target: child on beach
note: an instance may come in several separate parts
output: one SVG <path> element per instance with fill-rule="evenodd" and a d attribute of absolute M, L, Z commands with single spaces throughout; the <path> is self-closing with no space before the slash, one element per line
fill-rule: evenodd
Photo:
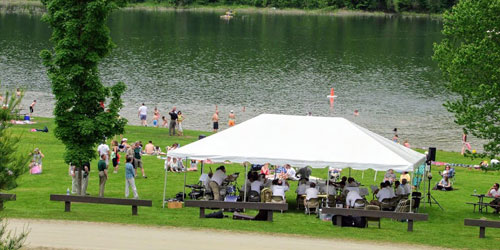
<path fill-rule="evenodd" d="M 125 169 L 125 175 L 126 179 L 125 186 L 125 197 L 128 198 L 129 194 L 129 189 L 132 189 L 134 199 L 138 199 L 138 195 L 136 186 L 135 185 L 135 173 L 134 168 L 131 162 L 132 162 L 132 158 L 131 157 L 127 157 L 126 160 Z"/>
<path fill-rule="evenodd" d="M 159 120 L 160 114 L 158 109 L 156 108 L 158 107 L 155 107 L 154 112 L 153 120 L 152 122 L 154 127 L 158 127 L 159 125 Z"/>

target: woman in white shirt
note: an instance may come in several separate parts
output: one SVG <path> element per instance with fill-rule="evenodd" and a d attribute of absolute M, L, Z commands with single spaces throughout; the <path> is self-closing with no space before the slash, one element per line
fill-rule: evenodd
<path fill-rule="evenodd" d="M 493 205 L 498 206 L 494 209 L 496 209 L 496 213 L 499 213 L 500 209 L 499 205 L 500 207 L 500 192 L 499 187 L 500 187 L 499 183 L 495 183 L 491 189 L 489 190 L 487 195 L 490 197 L 492 197 L 497 198 L 489 203 L 491 204 L 489 205 Z"/>

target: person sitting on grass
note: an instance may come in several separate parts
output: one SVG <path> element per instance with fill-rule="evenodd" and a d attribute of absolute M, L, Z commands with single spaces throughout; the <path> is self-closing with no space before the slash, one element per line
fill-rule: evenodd
<path fill-rule="evenodd" d="M 42 172 L 42 160 L 44 157 L 44 155 L 39 148 L 35 148 L 33 152 L 31 154 L 32 158 L 30 166 L 30 174 L 41 174 Z"/>
<path fill-rule="evenodd" d="M 496 206 L 495 209 L 496 210 L 495 213 L 499 213 L 500 209 L 500 192 L 499 187 L 500 187 L 499 183 L 495 183 L 490 189 L 487 194 L 487 196 L 496 198 L 494 200 L 490 202 L 490 205 Z"/>
<path fill-rule="evenodd" d="M 446 176 L 441 179 L 441 180 L 437 185 L 437 190 L 448 191 L 454 190 L 453 189 L 451 185 L 451 182 L 449 180 L 447 176 Z"/>

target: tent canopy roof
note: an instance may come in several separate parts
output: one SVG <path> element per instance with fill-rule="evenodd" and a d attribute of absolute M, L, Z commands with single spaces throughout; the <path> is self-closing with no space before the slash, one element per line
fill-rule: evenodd
<path fill-rule="evenodd" d="M 249 162 L 255 164 L 269 163 L 275 165 L 289 164 L 298 167 L 310 166 L 314 168 L 335 167 L 335 168 L 372 169 L 380 171 L 390 169 L 398 171 L 410 171 L 425 161 L 425 155 L 405 147 L 370 131 L 346 119 L 337 117 L 323 117 L 262 114 L 235 126 L 169 152 L 167 156 L 203 160 L 209 159 L 215 162 L 229 161 L 239 163 Z"/>

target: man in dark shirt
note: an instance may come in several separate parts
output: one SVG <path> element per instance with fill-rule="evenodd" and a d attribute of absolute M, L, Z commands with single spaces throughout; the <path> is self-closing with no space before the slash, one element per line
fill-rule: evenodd
<path fill-rule="evenodd" d="M 105 184 L 108 177 L 107 168 L 107 166 L 105 160 L 106 156 L 105 155 L 101 155 L 101 158 L 98 163 L 99 179 L 99 196 L 103 198 L 104 194 Z"/>
<path fill-rule="evenodd" d="M 89 177 L 90 171 L 90 164 L 91 163 L 87 162 L 83 164 L 83 174 L 82 185 L 82 189 L 81 194 L 84 195 L 88 195 L 87 190 Z"/>
<path fill-rule="evenodd" d="M 178 117 L 175 105 L 169 114 L 171 119 L 169 125 L 169 135 L 171 136 L 175 136 L 175 128 Z"/>
<path fill-rule="evenodd" d="M 142 159 L 142 148 L 139 142 L 136 142 L 134 149 L 134 160 L 135 164 L 134 165 L 137 171 L 138 168 L 140 168 L 142 173 L 143 178 L 147 178 L 146 174 L 145 176 L 145 171 L 143 167 Z"/>

